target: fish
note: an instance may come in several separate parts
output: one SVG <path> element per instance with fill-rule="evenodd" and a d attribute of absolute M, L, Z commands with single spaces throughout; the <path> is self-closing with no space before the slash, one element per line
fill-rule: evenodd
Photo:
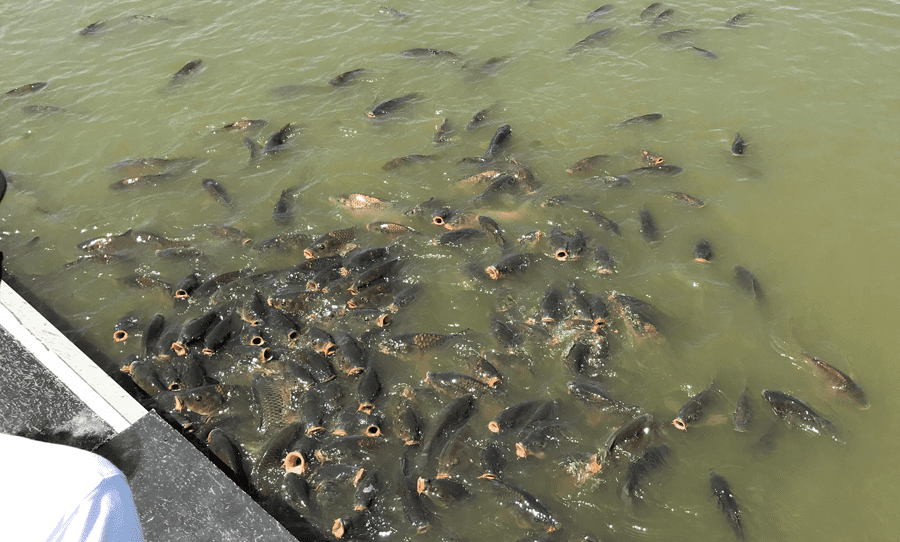
<path fill-rule="evenodd" d="M 692 45 L 688 44 L 683 47 L 683 49 L 688 49 L 706 58 L 711 60 L 718 59 L 718 55 L 708 50 Z"/>
<path fill-rule="evenodd" d="M 23 112 L 30 115 L 41 115 L 54 114 L 69 113 L 66 109 L 58 106 L 45 104 L 32 104 L 30 105 L 26 105 L 21 108 Z"/>
<path fill-rule="evenodd" d="M 276 224 L 283 226 L 288 224 L 292 219 L 294 203 L 293 202 L 295 195 L 300 188 L 295 186 L 286 189 L 282 191 L 275 205 L 272 213 L 272 217 Z"/>
<path fill-rule="evenodd" d="M 419 98 L 418 93 L 412 93 L 383 101 L 372 107 L 366 114 L 367 117 L 374 119 L 385 117 L 389 114 L 394 112 L 411 102 Z"/>
<path fill-rule="evenodd" d="M 505 278 L 525 271 L 531 262 L 531 258 L 528 254 L 518 253 L 510 253 L 503 257 L 497 264 L 488 267 L 484 270 L 492 280 L 497 280 L 501 278 Z"/>
<path fill-rule="evenodd" d="M 120 180 L 110 185 L 109 188 L 114 191 L 118 191 L 146 186 L 153 186 L 161 182 L 172 180 L 176 178 L 176 174 L 163 172 L 163 173 L 141 175 Z"/>
<path fill-rule="evenodd" d="M 106 31 L 110 28 L 106 21 L 96 21 L 79 30 L 79 35 L 86 36 L 98 34 Z"/>
<path fill-rule="evenodd" d="M 611 397 L 607 391 L 598 383 L 588 380 L 583 377 L 579 377 L 579 379 L 571 381 L 567 384 L 569 393 L 588 403 L 599 406 L 604 409 L 609 408 L 616 410 L 625 412 L 634 410 L 634 407 L 621 402 Z"/>
<path fill-rule="evenodd" d="M 656 11 L 662 4 L 658 2 L 654 2 L 648 6 L 641 12 L 640 17 L 641 19 L 645 19 L 651 16 L 653 16 Z"/>
<path fill-rule="evenodd" d="M 356 225 L 349 228 L 334 230 L 323 235 L 318 238 L 308 247 L 303 251 L 306 258 L 311 259 L 333 256 L 341 252 L 355 248 L 350 246 L 356 235 Z"/>
<path fill-rule="evenodd" d="M 511 126 L 509 124 L 505 124 L 500 126 L 490 140 L 488 147 L 484 155 L 485 158 L 493 158 L 507 147 L 512 134 Z"/>
<path fill-rule="evenodd" d="M 749 17 L 750 17 L 750 13 L 738 13 L 727 21 L 724 26 L 737 27 L 743 25 L 744 21 Z"/>
<path fill-rule="evenodd" d="M 436 131 L 433 136 L 433 142 L 437 144 L 443 143 L 450 141 L 453 130 L 452 126 L 450 122 L 449 118 L 444 118 L 440 125 L 436 129 Z"/>
<path fill-rule="evenodd" d="M 254 400 L 259 409 L 260 417 L 257 430 L 261 435 L 266 433 L 271 429 L 277 429 L 283 426 L 288 422 L 293 420 L 288 419 L 290 412 L 289 408 L 291 403 L 291 389 L 286 381 L 276 380 L 267 378 L 260 374 L 256 374 L 253 379 L 251 387 Z"/>
<path fill-rule="evenodd" d="M 743 155 L 744 152 L 747 145 L 744 140 L 738 132 L 731 146 L 731 151 L 733 155 L 738 156 Z"/>
<path fill-rule="evenodd" d="M 469 394 L 457 398 L 450 402 L 434 419 L 434 428 L 425 448 L 425 452 L 429 459 L 435 458 L 442 453 L 446 445 L 454 434 L 467 423 L 476 412 L 476 401 L 473 395 Z"/>
<path fill-rule="evenodd" d="M 659 229 L 651 213 L 646 208 L 642 208 L 639 215 L 640 221 L 640 230 L 643 237 L 648 243 L 651 243 L 659 240 Z"/>
<path fill-rule="evenodd" d="M 707 263 L 712 259 L 713 255 L 712 247 L 708 240 L 702 239 L 694 246 L 693 255 L 695 261 L 703 263 Z"/>
<path fill-rule="evenodd" d="M 486 383 L 471 376 L 456 372 L 432 372 L 430 371 L 426 373 L 425 383 L 440 391 L 445 392 L 452 396 L 457 396 L 468 394 L 478 397 L 486 392 L 491 388 Z"/>
<path fill-rule="evenodd" d="M 381 491 L 383 485 L 377 471 L 360 469 L 352 484 L 356 487 L 354 501 L 354 510 L 359 511 L 369 510 L 373 506 Z"/>
<path fill-rule="evenodd" d="M 582 209 L 582 211 L 590 216 L 600 227 L 617 235 L 621 235 L 619 224 L 598 212 L 587 209 Z"/>
<path fill-rule="evenodd" d="M 736 536 L 739 540 L 743 540 L 744 536 L 740 510 L 727 482 L 724 478 L 713 471 L 710 471 L 710 485 L 712 494 L 717 500 L 719 509 L 725 514 L 727 521 L 734 531 Z"/>
<path fill-rule="evenodd" d="M 406 446 L 416 446 L 420 444 L 423 438 L 424 432 L 424 422 L 421 416 L 417 412 L 409 401 L 404 398 L 398 406 L 395 415 L 394 431 Z"/>
<path fill-rule="evenodd" d="M 424 494 L 434 501 L 438 501 L 444 504 L 454 503 L 465 500 L 472 497 L 472 493 L 460 482 L 447 478 L 437 478 L 427 479 L 419 477 L 417 485 L 417 490 L 419 494 Z"/>
<path fill-rule="evenodd" d="M 135 245 L 134 234 L 133 229 L 129 229 L 122 233 L 117 235 L 109 234 L 84 241 L 76 245 L 79 249 L 90 252 L 115 253 Z"/>
<path fill-rule="evenodd" d="M 258 129 L 267 125 L 267 121 L 263 119 L 243 119 L 224 125 L 220 130 L 229 131 L 246 131 L 252 129 Z"/>
<path fill-rule="evenodd" d="M 656 16 L 652 22 L 652 24 L 659 24 L 668 20 L 672 18 L 674 14 L 674 8 L 669 8 L 662 11 Z"/>
<path fill-rule="evenodd" d="M 114 326 L 113 338 L 114 342 L 123 342 L 129 338 L 129 332 L 137 328 L 139 324 L 137 317 L 132 313 L 128 313 L 119 319 Z"/>
<path fill-rule="evenodd" d="M 3 199 L 7 190 L 8 183 L 8 179 L 6 173 L 0 170 L 0 203 Z"/>
<path fill-rule="evenodd" d="M 504 456 L 500 447 L 497 441 L 490 441 L 483 449 L 481 455 L 481 462 L 484 473 L 478 477 L 480 479 L 495 480 L 500 478 L 508 462 Z"/>
<path fill-rule="evenodd" d="M 629 500 L 642 497 L 641 483 L 647 476 L 665 465 L 671 453 L 671 449 L 665 445 L 660 445 L 648 449 L 641 457 L 634 461 L 628 466 L 625 477 L 625 481 L 622 487 L 621 492 L 623 499 Z"/>
<path fill-rule="evenodd" d="M 612 4 L 604 4 L 589 13 L 586 17 L 587 22 L 594 21 L 602 17 L 610 12 L 613 8 Z"/>
<path fill-rule="evenodd" d="M 657 174 L 674 175 L 682 172 L 684 168 L 670 164 L 659 164 L 661 165 L 646 166 L 630 170 L 629 173 L 648 173 Z"/>
<path fill-rule="evenodd" d="M 450 51 L 431 48 L 415 48 L 403 51 L 400 55 L 401 57 L 410 58 L 423 58 L 442 57 L 455 58 L 459 55 Z"/>
<path fill-rule="evenodd" d="M 207 224 L 205 226 L 208 231 L 219 238 L 246 245 L 252 242 L 252 239 L 243 231 L 233 226 L 223 225 Z"/>
<path fill-rule="evenodd" d="M 579 160 L 567 169 L 567 172 L 574 175 L 578 175 L 592 172 L 598 168 L 600 164 L 610 158 L 608 155 L 599 154 Z"/>
<path fill-rule="evenodd" d="M 521 191 L 521 186 L 513 175 L 503 174 L 494 178 L 481 194 L 474 198 L 475 201 L 489 201 L 499 195 L 506 194 L 514 194 Z"/>
<path fill-rule="evenodd" d="M 366 72 L 366 70 L 362 68 L 360 68 L 347 71 L 342 73 L 334 77 L 328 81 L 328 84 L 332 86 L 342 86 L 348 83 L 361 74 Z"/>
<path fill-rule="evenodd" d="M 203 416 L 211 417 L 224 409 L 227 404 L 228 388 L 223 385 L 215 384 L 217 385 L 208 385 L 181 391 L 175 392 L 176 406 L 176 410 L 181 411 L 185 409 Z"/>
<path fill-rule="evenodd" d="M 389 14 L 399 19 L 406 18 L 407 14 L 399 11 L 391 7 L 385 6 L 380 6 L 379 11 Z"/>
<path fill-rule="evenodd" d="M 802 355 L 807 363 L 812 365 L 830 382 L 833 389 L 853 399 L 859 405 L 861 409 L 866 409 L 869 407 L 865 393 L 862 389 L 850 376 L 826 362 L 803 351 Z"/>
<path fill-rule="evenodd" d="M 564 312 L 566 309 L 566 305 L 559 290 L 551 286 L 547 288 L 540 304 L 541 310 L 541 321 L 546 324 L 556 323 L 564 318 Z"/>
<path fill-rule="evenodd" d="M 358 411 L 371 414 L 376 407 L 375 402 L 382 394 L 382 384 L 377 372 L 374 367 L 370 364 L 365 371 L 357 386 L 357 394 L 359 397 L 359 402 Z"/>
<path fill-rule="evenodd" d="M 424 505 L 421 497 L 417 490 L 418 476 L 415 467 L 409 457 L 412 454 L 404 453 L 400 459 L 400 471 L 398 485 L 401 504 L 406 518 L 419 534 L 425 533 L 429 529 L 431 514 Z"/>
<path fill-rule="evenodd" d="M 665 160 L 661 155 L 645 150 L 641 150 L 641 160 L 648 166 L 657 166 L 663 164 Z"/>
<path fill-rule="evenodd" d="M 187 79 L 195 75 L 203 65 L 203 62 L 200 58 L 187 63 L 178 70 L 171 78 L 170 83 L 176 83 Z"/>
<path fill-rule="evenodd" d="M 211 178 L 207 178 L 202 180 L 201 185 L 214 200 L 224 206 L 228 207 L 232 207 L 232 201 L 226 190 L 218 182 Z"/>
<path fill-rule="evenodd" d="M 792 425 L 814 434 L 826 434 L 838 442 L 842 442 L 837 427 L 830 421 L 820 415 L 810 407 L 798 399 L 782 392 L 770 390 L 763 390 L 763 396 L 772 408 L 776 415 Z"/>
<path fill-rule="evenodd" d="M 482 229 L 484 231 L 499 245 L 501 249 L 505 249 L 509 245 L 503 236 L 503 232 L 499 225 L 495 220 L 487 216 L 479 215 L 477 218 L 478 223 Z"/>
<path fill-rule="evenodd" d="M 763 299 L 764 295 L 763 291 L 759 282 L 753 274 L 753 273 L 740 265 L 736 265 L 734 268 L 734 274 L 736 282 L 742 289 L 748 293 L 752 293 L 757 300 Z"/>
<path fill-rule="evenodd" d="M 482 109 L 475 113 L 470 120 L 466 125 L 465 130 L 470 131 L 476 129 L 482 126 L 488 118 L 492 113 L 491 109 Z"/>
<path fill-rule="evenodd" d="M 570 48 L 569 52 L 573 54 L 587 47 L 605 44 L 610 37 L 616 33 L 616 29 L 611 27 L 611 28 L 602 29 L 589 35 L 576 43 Z"/>
<path fill-rule="evenodd" d="M 388 208 L 396 202 L 386 200 L 369 195 L 360 193 L 350 193 L 348 194 L 343 194 L 333 199 L 347 209 L 356 210 L 379 210 Z"/>
<path fill-rule="evenodd" d="M 685 38 L 695 33 L 696 31 L 692 29 L 688 28 L 684 28 L 675 30 L 667 31 L 657 36 L 660 41 L 671 41 Z"/>
<path fill-rule="evenodd" d="M 286 145 L 289 138 L 294 134 L 295 130 L 293 123 L 288 123 L 281 128 L 281 129 L 270 136 L 260 152 L 263 154 L 271 154 L 283 149 Z"/>
<path fill-rule="evenodd" d="M 45 88 L 49 84 L 46 82 L 36 82 L 17 87 L 4 93 L 4 96 L 11 97 L 17 97 L 35 93 Z"/>
<path fill-rule="evenodd" d="M 484 232 L 474 228 L 462 228 L 447 232 L 434 241 L 434 245 L 440 245 L 457 247 L 461 246 L 466 242 L 478 239 L 485 238 L 485 233 Z"/>
<path fill-rule="evenodd" d="M 736 401 L 733 416 L 733 422 L 736 431 L 743 432 L 747 431 L 752 420 L 753 416 L 752 408 L 750 402 L 747 387 L 745 387 Z"/>
<path fill-rule="evenodd" d="M 559 519 L 541 502 L 533 495 L 511 484 L 499 479 L 494 479 L 490 481 L 500 503 L 510 507 L 517 517 L 524 519 L 534 526 L 550 532 L 558 530 L 561 526 Z"/>
<path fill-rule="evenodd" d="M 530 170 L 520 163 L 517 159 L 510 157 L 509 160 L 517 168 L 514 175 L 524 192 L 528 194 L 534 193 L 538 189 L 539 185 Z"/>
<path fill-rule="evenodd" d="M 133 273 L 116 279 L 117 283 L 127 286 L 140 289 L 160 288 L 169 292 L 171 292 L 172 288 L 171 284 L 155 276 L 142 273 Z"/>
<path fill-rule="evenodd" d="M 395 158 L 387 162 L 382 166 L 382 170 L 387 171 L 393 170 L 410 164 L 421 163 L 435 160 L 437 156 L 433 155 L 411 154 Z"/>
<path fill-rule="evenodd" d="M 705 202 L 697 197 L 685 193 L 674 191 L 669 192 L 675 200 L 688 205 L 695 207 L 701 208 L 705 206 Z"/>
<path fill-rule="evenodd" d="M 619 123 L 619 126 L 625 126 L 639 124 L 648 124 L 656 122 L 664 116 L 660 113 L 650 113 L 634 117 L 628 119 Z"/>
<path fill-rule="evenodd" d="M 688 427 L 698 421 L 705 413 L 705 408 L 715 400 L 715 395 L 717 392 L 712 385 L 695 395 L 679 409 L 673 421 L 673 425 L 678 429 L 683 431 L 687 431 Z"/>
<path fill-rule="evenodd" d="M 635 445 L 649 435 L 654 426 L 654 420 L 652 414 L 646 413 L 638 416 L 614 430 L 610 434 L 603 443 L 597 456 L 597 463 L 602 464 L 609 462 L 619 448 L 626 444 Z"/>

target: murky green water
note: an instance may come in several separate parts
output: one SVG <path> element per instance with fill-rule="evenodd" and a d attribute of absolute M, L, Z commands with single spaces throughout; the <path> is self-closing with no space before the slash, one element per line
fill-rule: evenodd
<path fill-rule="evenodd" d="M 584 229 L 592 243 L 605 243 L 618 261 L 618 273 L 608 278 L 594 274 L 590 258 L 561 264 L 548 257 L 513 291 L 524 315 L 535 311 L 545 288 L 575 279 L 592 294 L 618 290 L 651 301 L 664 314 L 664 343 L 647 345 L 615 340 L 608 385 L 623 401 L 642 405 L 665 424 L 662 438 L 675 452 L 668 469 L 652 479 L 643 511 L 624 508 L 615 491 L 622 467 L 598 486 L 568 487 L 553 461 L 522 460 L 512 476 L 567 519 L 566 536 L 653 540 L 730 539 L 731 534 L 708 489 L 709 468 L 727 477 L 743 510 L 748 539 L 888 539 L 896 537 L 898 428 L 893 361 L 896 344 L 898 189 L 893 167 L 900 107 L 895 57 L 900 36 L 900 4 L 887 2 L 797 4 L 713 2 L 674 5 L 674 20 L 654 26 L 638 17 L 645 4 L 619 3 L 598 22 L 583 21 L 596 4 L 509 1 L 394 4 L 408 16 L 401 19 L 379 9 L 379 2 L 125 2 L 98 2 L 87 8 L 67 2 L 8 2 L 0 8 L 2 90 L 47 80 L 40 93 L 0 101 L 0 166 L 11 180 L 0 214 L 6 267 L 117 359 L 140 346 L 109 342 L 113 322 L 130 309 L 145 318 L 172 307 L 163 294 L 123 288 L 115 279 L 140 270 L 174 283 L 195 267 L 192 263 L 163 261 L 148 250 L 127 264 L 64 266 L 83 254 L 75 246 L 85 239 L 135 228 L 190 241 L 208 254 L 205 272 L 287 267 L 299 258 L 265 254 L 211 237 L 204 224 L 235 225 L 258 241 L 284 230 L 272 221 L 272 208 L 284 188 L 299 186 L 292 229 L 306 229 L 312 235 L 377 218 L 354 216 L 327 199 L 353 190 L 400 202 L 401 211 L 434 195 L 462 207 L 476 194 L 453 184 L 476 171 L 456 164 L 462 157 L 482 155 L 497 125 L 510 123 L 514 134 L 508 153 L 528 165 L 542 186 L 536 194 L 485 208 L 513 238 L 536 228 Z M 488 318 L 503 290 L 471 280 L 461 269 L 467 262 L 493 263 L 500 253 L 487 242 L 468 249 L 435 248 L 417 238 L 406 238 L 407 278 L 427 285 L 425 296 L 397 321 L 394 332 L 473 330 L 473 341 L 492 349 Z M 844 443 L 789 430 L 772 455 L 757 458 L 749 448 L 773 416 L 759 397 L 762 389 L 779 389 L 803 398 L 841 428 Z M 712 414 L 726 416 L 745 383 L 752 393 L 758 421 L 750 434 L 735 433 L 728 421 L 680 433 L 666 423 L 682 403 L 714 380 L 724 394 Z M 608 172 L 618 175 L 636 166 L 639 150 L 648 148 L 685 169 L 679 176 L 633 176 L 633 186 L 606 189 L 565 173 L 572 162 L 597 153 L 612 155 Z M 123 176 L 107 168 L 125 158 L 196 157 L 202 164 L 178 180 L 118 193 L 108 187 Z M 558 397 L 571 377 L 560 363 L 567 346 L 533 348 L 535 375 L 513 383 L 508 402 L 531 396 Z M 801 346 L 854 376 L 867 391 L 871 408 L 862 412 L 833 397 L 810 370 L 790 361 Z M 267 118 L 259 142 L 289 121 L 301 128 L 285 151 L 251 164 L 241 135 L 212 130 L 241 118 Z M 610 236 L 574 209 L 541 209 L 539 201 L 569 192 L 621 224 L 623 237 Z M 583 408 L 569 430 L 572 450 L 590 450 L 622 419 L 602 420 L 594 433 Z M 516 539 L 525 532 L 506 519 L 486 518 L 457 528 L 461 537 Z M 373 124 L 363 114 L 378 101 L 412 92 L 422 97 L 394 119 Z M 759 304 L 734 285 L 733 265 L 753 270 L 766 292 Z M 698 30 L 686 42 L 716 53 L 715 61 L 656 37 L 678 27 Z M 639 235 L 638 213 L 645 205 L 662 228 L 662 241 L 650 246 Z M 427 367 L 387 362 L 394 384 L 419 384 Z M 199 186 L 203 178 L 216 178 L 236 202 L 228 209 L 210 200 Z M 618 29 L 607 44 L 570 54 L 573 43 L 607 26 Z M 381 164 L 407 154 L 437 154 L 437 160 L 385 173 Z M 456 59 L 408 59 L 398 53 L 418 46 L 456 51 Z M 183 85 L 167 87 L 171 74 L 198 57 L 206 67 Z M 692 261 L 691 249 L 700 236 L 711 240 L 716 258 L 707 266 Z M 445 116 L 457 127 L 450 143 L 432 144 L 434 129 Z M 488 106 L 495 112 L 485 127 L 471 132 L 462 128 L 473 113 Z M 343 88 L 326 85 L 332 76 L 361 66 L 367 73 Z M 708 204 L 697 210 L 671 201 L 671 189 L 696 195 Z M 656 124 L 619 127 L 621 120 L 653 111 L 664 115 Z M 750 143 L 746 155 L 734 158 L 728 149 L 737 131 Z M 98 20 L 111 22 L 102 34 L 81 37 L 78 30 Z M 493 56 L 508 60 L 488 76 L 475 69 Z M 66 111 L 31 115 L 25 105 L 54 105 Z M 485 403 L 477 419 L 479 428 L 500 409 Z M 429 237 L 443 232 L 423 222 L 404 219 Z M 723 23 L 740 11 L 752 14 L 738 28 Z M 444 518 L 471 517 L 477 506 L 466 505 Z M 447 368 L 456 362 L 436 356 L 435 365 Z M 386 242 L 372 235 L 364 244 Z"/>

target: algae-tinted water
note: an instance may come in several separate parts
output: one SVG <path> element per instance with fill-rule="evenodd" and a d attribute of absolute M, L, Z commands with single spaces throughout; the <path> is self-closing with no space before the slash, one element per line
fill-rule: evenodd
<path fill-rule="evenodd" d="M 643 4 L 619 4 L 599 21 L 584 22 L 596 4 L 508 2 L 393 5 L 408 16 L 400 19 L 371 2 L 313 3 L 96 3 L 88 8 L 60 2 L 3 5 L 3 90 L 47 80 L 46 89 L 1 101 L 0 167 L 10 178 L 0 217 L 7 268 L 114 357 L 137 351 L 136 343 L 111 344 L 112 325 L 129 310 L 148 318 L 172 306 L 164 293 L 126 289 L 114 280 L 140 270 L 175 283 L 199 265 L 162 260 L 145 250 L 126 263 L 64 267 L 83 254 L 75 245 L 89 238 L 135 228 L 190 241 L 210 254 L 204 272 L 285 267 L 290 257 L 265 255 L 211 236 L 205 224 L 234 225 L 259 240 L 282 231 L 271 216 L 282 190 L 298 185 L 292 228 L 316 234 L 377 219 L 349 214 L 327 198 L 355 190 L 409 206 L 436 195 L 459 207 L 472 197 L 451 184 L 475 171 L 457 166 L 462 157 L 483 155 L 493 131 L 504 122 L 514 127 L 509 152 L 532 169 L 542 188 L 530 198 L 500 201 L 515 216 L 492 214 L 514 237 L 535 228 L 585 229 L 592 241 L 605 243 L 618 261 L 617 275 L 594 276 L 587 262 L 545 262 L 515 295 L 522 309 L 536 311 L 546 286 L 576 279 L 590 293 L 617 290 L 649 300 L 663 313 L 664 344 L 615 343 L 610 386 L 622 398 L 668 421 L 686 400 L 715 381 L 723 393 L 704 425 L 681 434 L 668 425 L 663 438 L 674 449 L 668 468 L 648 480 L 648 505 L 643 511 L 624 508 L 616 493 L 616 476 L 596 487 L 574 489 L 557 482 L 559 466 L 530 460 L 515 467 L 522 484 L 570 517 L 573 533 L 619 531 L 621 538 L 692 540 L 699 536 L 732 536 L 708 490 L 708 468 L 726 477 L 739 502 L 748 538 L 889 538 L 897 489 L 893 354 L 898 228 L 893 150 L 898 147 L 897 71 L 889 63 L 900 29 L 895 3 L 817 4 L 815 9 L 761 2 L 744 5 L 716 2 L 674 6 L 674 19 L 656 26 L 638 18 Z M 460 266 L 474 259 L 488 264 L 498 251 L 486 243 L 463 251 L 404 241 L 418 253 L 407 276 L 427 284 L 427 294 L 396 330 L 450 332 L 471 327 L 486 346 L 493 344 L 486 330 L 499 291 L 465 283 Z M 772 417 L 760 390 L 777 389 L 800 396 L 842 429 L 843 445 L 799 431 L 788 431 L 773 454 L 757 457 L 750 447 Z M 564 170 L 586 156 L 609 154 L 611 175 L 636 167 L 643 148 L 685 169 L 678 176 L 635 175 L 630 187 L 598 188 Z M 110 191 L 109 185 L 125 176 L 107 169 L 124 158 L 196 157 L 198 166 L 180 178 L 128 191 Z M 520 380 L 508 401 L 564 394 L 563 346 L 533 348 L 535 376 Z M 802 347 L 854 376 L 868 393 L 870 408 L 862 412 L 829 393 L 798 355 Z M 212 131 L 241 118 L 267 118 L 267 127 L 248 134 L 260 143 L 290 121 L 299 129 L 284 150 L 253 164 L 239 134 Z M 535 203 L 559 193 L 575 193 L 622 226 L 622 238 L 612 237 L 569 209 L 542 209 Z M 733 432 L 726 416 L 746 383 L 760 422 L 747 434 Z M 371 122 L 364 115 L 375 103 L 414 92 L 421 96 L 387 122 Z M 762 304 L 740 290 L 734 279 L 735 264 L 754 272 L 766 296 Z M 578 419 L 568 437 L 575 449 L 605 438 L 609 419 L 594 436 L 587 420 Z M 639 235 L 639 212 L 646 206 L 661 229 L 661 241 L 649 246 Z M 200 184 L 211 177 L 227 188 L 235 204 L 228 209 L 209 198 Z M 383 163 L 407 154 L 436 154 L 438 159 L 385 173 Z M 682 42 L 713 52 L 715 60 L 656 36 L 680 28 L 697 30 Z M 454 51 L 456 58 L 402 58 L 399 53 L 419 46 Z M 691 250 L 701 236 L 710 240 L 715 256 L 708 266 L 692 261 Z M 608 39 L 570 54 L 575 42 L 607 26 L 618 29 Z M 393 382 L 419 383 L 428 368 L 396 365 Z M 445 116 L 457 127 L 450 142 L 436 147 L 431 136 Z M 199 57 L 204 68 L 189 79 L 170 84 L 173 73 Z M 516 526 L 505 519 L 460 535 L 476 538 Z M 465 131 L 465 122 L 484 107 L 495 113 L 481 129 Z M 360 67 L 367 70 L 343 88 L 327 85 L 333 76 Z M 707 202 L 700 210 L 674 201 L 668 191 L 686 192 Z M 616 126 L 626 119 L 653 112 L 664 115 L 656 123 Z M 743 157 L 732 156 L 729 149 L 737 131 L 749 144 Z M 77 31 L 98 20 L 107 22 L 104 32 L 82 36 Z M 476 69 L 495 56 L 507 59 L 489 74 Z M 724 24 L 740 11 L 750 13 L 737 28 Z"/>

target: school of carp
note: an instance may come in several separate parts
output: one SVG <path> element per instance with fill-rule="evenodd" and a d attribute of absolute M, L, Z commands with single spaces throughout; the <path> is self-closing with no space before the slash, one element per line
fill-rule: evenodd
<path fill-rule="evenodd" d="M 510 540 L 598 540 L 597 527 L 574 520 L 554 493 L 559 486 L 521 465 L 544 464 L 571 488 L 614 486 L 623 507 L 638 508 L 648 492 L 665 492 L 654 480 L 662 477 L 673 457 L 672 440 L 685 439 L 715 411 L 730 413 L 735 431 L 746 432 L 752 424 L 771 423 L 754 448 L 771 454 L 783 425 L 842 442 L 840 429 L 801 399 L 780 391 L 746 389 L 735 397 L 719 387 L 713 376 L 675 412 L 653 412 L 619 398 L 629 383 L 612 377 L 618 353 L 666 341 L 665 310 L 617 281 L 617 256 L 609 241 L 664 244 L 666 228 L 643 203 L 634 202 L 639 228 L 634 232 L 602 213 L 583 192 L 628 189 L 645 178 L 662 184 L 684 171 L 651 149 L 640 150 L 629 169 L 609 172 L 619 165 L 614 157 L 598 153 L 558 168 L 581 183 L 582 192 L 557 193 L 530 170 L 522 154 L 509 151 L 519 134 L 494 108 L 477 111 L 459 135 L 448 117 L 437 125 L 432 144 L 439 147 L 454 137 L 478 138 L 486 125 L 493 133 L 480 156 L 453 158 L 453 167 L 471 171 L 443 194 L 424 201 L 389 201 L 375 191 L 323 195 L 358 221 L 314 234 L 297 225 L 303 214 L 297 186 L 283 190 L 271 211 L 274 235 L 259 241 L 232 225 L 203 225 L 209 234 L 260 256 L 279 253 L 289 267 L 204 268 L 204 250 L 189 240 L 133 229 L 85 240 L 77 247 L 84 253 L 68 267 L 126 261 L 149 251 L 160 260 L 192 261 L 198 268 L 183 278 L 143 272 L 117 278 L 120 286 L 163 291 L 168 303 L 149 319 L 130 313 L 119 319 L 111 337 L 131 350 L 122 367 L 159 410 L 203 443 L 244 490 L 289 521 L 303 522 L 316 537 L 358 540 L 414 538 L 429 532 L 436 540 L 466 540 L 444 516 L 509 525 Z M 420 280 L 434 255 L 451 255 L 461 262 L 458 275 L 447 279 L 446 288 L 482 292 L 496 299 L 488 329 L 435 329 L 440 313 Z M 194 158 L 139 158 L 115 163 L 109 170 L 126 175 L 108 187 L 115 193 L 174 183 L 203 166 Z M 286 123 L 261 142 L 258 138 L 268 124 L 264 119 L 242 119 L 217 129 L 225 137 L 238 137 L 249 152 L 250 165 L 290 152 L 299 138 L 296 123 Z M 740 491 L 709 466 L 709 492 L 724 516 L 720 529 L 747 538 Z M 698 266 L 728 265 L 735 287 L 762 304 L 768 302 L 754 273 L 740 264 L 719 264 L 711 241 L 701 238 L 683 254 Z M 860 409 L 869 407 L 864 391 L 846 373 L 805 351 L 797 359 Z M 359 112 L 372 122 L 389 122 L 394 115 L 410 115 L 421 95 L 408 92 Z M 204 178 L 196 186 L 220 206 L 234 205 L 226 181 Z M 386 162 L 381 169 L 398 172 L 446 157 L 411 153 Z M 618 30 L 608 27 L 574 43 L 570 55 L 610 42 Z M 172 75 L 163 93 L 200 74 L 207 64 L 197 58 Z M 665 32 L 658 37 L 713 60 L 716 54 L 686 43 L 692 29 Z M 651 26 L 671 21 L 674 11 L 654 2 L 638 15 Z M 651 113 L 621 120 L 616 129 L 651 129 L 665 114 Z M 666 199 L 696 211 L 707 205 L 700 198 L 666 187 Z M 457 58 L 454 52 L 419 47 L 397 53 L 406 58 Z M 733 161 L 758 150 L 737 133 L 729 150 Z M 359 67 L 328 80 L 330 86 L 350 85 L 367 71 Z M 11 98 L 40 92 L 48 83 L 31 83 L 6 92 Z M 110 30 L 112 24 L 99 20 L 80 31 L 86 38 Z M 550 364 L 564 379 L 543 381 L 538 364 Z M 587 15 L 586 21 L 599 21 L 614 8 L 606 4 Z M 486 74 L 502 68 L 505 59 L 495 58 L 479 67 Z M 569 265 L 588 272 L 592 282 L 570 279 Z M 750 17 L 742 12 L 724 24 L 739 27 Z M 554 283 L 540 282 L 550 268 Z M 384 7 L 392 17 L 406 15 Z M 771 416 L 757 410 L 767 404 Z"/>

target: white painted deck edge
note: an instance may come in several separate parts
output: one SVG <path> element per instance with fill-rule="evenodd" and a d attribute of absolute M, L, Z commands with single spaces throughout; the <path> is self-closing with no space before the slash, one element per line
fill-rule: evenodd
<path fill-rule="evenodd" d="M 0 326 L 7 330 L 49 370 L 53 373 L 79 398 L 118 433 L 129 427 L 146 413 L 145 409 L 110 377 L 17 293 L 4 281 L 0 281 Z"/>

